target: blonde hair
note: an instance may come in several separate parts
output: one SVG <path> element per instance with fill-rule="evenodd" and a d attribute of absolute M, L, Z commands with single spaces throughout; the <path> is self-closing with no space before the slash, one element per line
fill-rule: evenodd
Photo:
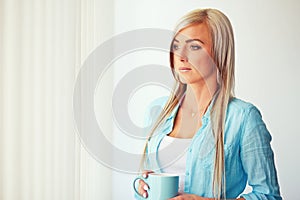
<path fill-rule="evenodd" d="M 188 13 L 180 19 L 178 24 L 175 29 L 175 35 L 185 28 L 191 25 L 204 23 L 208 26 L 212 40 L 212 49 L 211 49 L 213 60 L 217 67 L 219 78 L 218 82 L 219 86 L 214 97 L 214 99 L 211 111 L 211 119 L 212 129 L 215 140 L 215 159 L 213 181 L 213 191 L 215 198 L 220 199 L 222 195 L 222 189 L 223 191 L 223 198 L 226 198 L 225 191 L 225 177 L 224 132 L 226 114 L 227 106 L 234 94 L 234 73 L 235 57 L 233 32 L 231 24 L 228 18 L 221 12 L 215 9 L 197 9 Z M 150 132 L 148 140 L 149 141 L 155 131 L 163 122 L 165 118 L 169 116 L 185 92 L 186 86 L 179 81 L 174 72 L 173 59 L 173 54 L 170 50 L 170 63 L 173 74 L 176 80 L 174 91 L 170 96 L 158 119 Z M 144 155 L 142 162 L 144 162 L 147 143 L 146 143 Z"/>

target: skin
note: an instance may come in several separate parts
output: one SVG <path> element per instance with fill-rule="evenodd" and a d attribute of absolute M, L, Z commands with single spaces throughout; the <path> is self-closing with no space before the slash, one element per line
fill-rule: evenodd
<path fill-rule="evenodd" d="M 179 75 L 180 81 L 187 84 L 186 95 L 176 116 L 174 126 L 170 136 L 180 138 L 192 138 L 197 130 L 201 127 L 202 124 L 201 119 L 205 112 L 217 88 L 217 69 L 213 61 L 211 54 L 212 45 L 211 42 L 211 38 L 207 26 L 204 24 L 198 24 L 196 25 L 190 26 L 180 31 L 178 35 L 175 38 L 172 46 L 174 55 L 174 70 Z M 198 114 L 194 118 L 191 114 L 192 112 Z"/>
<path fill-rule="evenodd" d="M 180 31 L 176 36 L 172 45 L 172 50 L 174 54 L 173 62 L 175 71 L 179 76 L 180 81 L 187 84 L 187 88 L 185 97 L 178 111 L 174 122 L 173 129 L 168 136 L 179 138 L 192 138 L 196 132 L 202 125 L 201 120 L 218 86 L 217 79 L 217 68 L 214 63 L 212 57 L 212 42 L 209 30 L 205 23 L 202 23 L 189 26 Z M 193 194 L 179 194 L 178 196 L 171 199 L 172 200 L 213 200 L 214 198 L 201 197 Z M 148 195 L 147 190 L 149 187 L 144 181 L 140 180 L 139 185 L 139 193 L 147 199 Z M 153 171 L 145 171 L 143 174 L 144 178 L 147 178 L 149 173 Z M 197 113 L 196 117 L 192 116 L 191 113 Z M 243 198 L 238 199 L 242 200 Z"/>

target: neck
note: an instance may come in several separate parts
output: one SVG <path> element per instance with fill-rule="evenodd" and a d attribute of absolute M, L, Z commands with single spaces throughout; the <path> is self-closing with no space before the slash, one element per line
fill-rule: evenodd
<path fill-rule="evenodd" d="M 217 83 L 213 84 L 203 83 L 205 84 L 196 83 L 198 84 L 191 84 L 187 85 L 186 93 L 185 98 L 183 102 L 182 107 L 184 109 L 191 110 L 189 111 L 200 113 L 198 114 L 203 115 L 207 109 L 217 89 Z"/>

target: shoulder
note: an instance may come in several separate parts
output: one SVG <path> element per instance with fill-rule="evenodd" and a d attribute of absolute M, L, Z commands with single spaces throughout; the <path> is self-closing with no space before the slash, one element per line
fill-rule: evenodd
<path fill-rule="evenodd" d="M 162 111 L 164 107 L 168 100 L 168 98 L 167 96 L 164 96 L 157 98 L 150 102 L 146 107 L 147 107 L 145 115 L 145 121 L 146 125 L 151 125 L 157 119 L 159 115 Z"/>
<path fill-rule="evenodd" d="M 251 103 L 235 97 L 233 98 L 232 98 L 228 105 L 229 110 L 230 109 L 239 110 L 247 110 L 255 106 Z"/>
<path fill-rule="evenodd" d="M 265 141 L 267 142 L 271 140 L 271 137 L 263 120 L 260 112 L 258 108 L 253 104 L 242 100 L 237 98 L 233 98 L 228 105 L 226 120 L 225 124 L 227 132 L 226 137 L 227 142 L 230 141 L 240 141 L 242 144 L 248 141 L 257 140 Z M 238 136 L 239 140 L 235 140 Z"/>
<path fill-rule="evenodd" d="M 151 101 L 147 107 L 147 113 L 145 114 L 150 115 L 154 116 L 159 114 L 163 109 L 168 100 L 168 97 L 167 96 L 164 96 L 154 99 L 152 102 Z"/>
<path fill-rule="evenodd" d="M 233 98 L 228 105 L 226 121 L 230 123 L 235 123 L 233 124 L 239 123 L 242 127 L 246 128 L 244 127 L 252 128 L 259 125 L 264 124 L 261 113 L 257 107 L 253 104 L 249 102 L 247 102 L 237 98 Z"/>
<path fill-rule="evenodd" d="M 228 108 L 227 115 L 229 119 L 229 121 L 238 121 L 241 123 L 243 131 L 244 132 L 252 133 L 255 129 L 260 129 L 259 133 L 260 132 L 267 132 L 266 125 L 262 119 L 262 115 L 260 111 L 256 106 L 251 103 L 241 100 L 237 98 L 233 98 L 231 102 L 229 103 Z"/>
<path fill-rule="evenodd" d="M 227 115 L 236 115 L 238 114 L 246 116 L 250 114 L 248 113 L 255 112 L 260 113 L 259 109 L 253 104 L 249 102 L 234 97 L 229 103 L 228 106 L 227 111 Z"/>
<path fill-rule="evenodd" d="M 163 107 L 165 105 L 168 100 L 168 96 L 164 96 L 157 98 L 152 101 L 151 102 L 148 107 L 149 108 L 157 106 L 161 106 Z"/>

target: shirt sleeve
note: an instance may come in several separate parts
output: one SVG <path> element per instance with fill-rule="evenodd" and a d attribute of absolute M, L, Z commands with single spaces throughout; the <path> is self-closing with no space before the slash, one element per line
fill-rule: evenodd
<path fill-rule="evenodd" d="M 249 110 L 245 122 L 244 126 L 244 130 L 241 137 L 241 151 L 240 153 L 243 167 L 247 175 L 248 180 L 248 184 L 253 188 L 251 193 L 240 195 L 247 200 L 281 200 L 278 181 L 277 174 L 274 162 L 274 155 L 270 144 L 271 140 L 271 136 L 267 129 L 265 124 L 259 111 L 256 107 L 252 106 Z"/>

